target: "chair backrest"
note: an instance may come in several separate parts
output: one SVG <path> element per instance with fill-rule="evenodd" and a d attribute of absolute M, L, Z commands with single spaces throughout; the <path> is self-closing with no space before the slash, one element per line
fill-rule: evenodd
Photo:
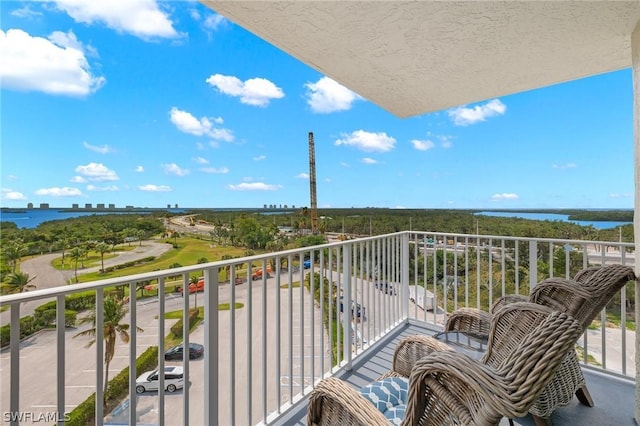
<path fill-rule="evenodd" d="M 437 351 L 418 361 L 410 377 L 409 399 L 403 425 L 497 424 L 502 417 L 515 418 L 524 416 L 556 373 L 568 351 L 572 349 L 581 334 L 581 324 L 565 313 L 553 311 L 546 307 L 528 302 L 516 302 L 505 306 L 494 315 L 491 328 L 487 352 L 478 365 L 469 357 L 450 351 Z"/>
<path fill-rule="evenodd" d="M 551 278 L 543 281 L 534 288 L 529 301 L 549 307 L 554 310 L 568 313 L 582 323 L 584 331 L 594 319 L 604 308 L 618 291 L 630 281 L 635 279 L 634 271 L 631 267 L 617 264 L 613 264 L 595 268 L 591 267 L 579 272 L 573 280 L 558 278 Z"/>

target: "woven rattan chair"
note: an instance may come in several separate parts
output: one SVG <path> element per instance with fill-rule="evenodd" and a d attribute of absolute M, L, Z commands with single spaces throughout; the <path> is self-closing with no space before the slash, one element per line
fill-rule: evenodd
<path fill-rule="evenodd" d="M 529 303 L 515 303 L 506 307 L 494 316 L 489 338 L 488 349 L 481 362 L 442 346 L 441 342 L 429 337 L 422 338 L 430 342 L 434 351 L 416 362 L 410 374 L 408 398 L 403 425 L 497 425 L 503 417 L 520 417 L 525 414 L 540 392 L 552 378 L 567 351 L 574 346 L 581 333 L 580 324 L 564 313 L 552 312 L 546 307 Z M 308 425 L 388 425 L 388 421 L 381 412 L 355 389 L 337 378 L 329 378 L 321 381 L 310 394 L 307 421 Z"/>
<path fill-rule="evenodd" d="M 521 295 L 512 295 L 499 298 L 492 307 L 490 313 L 471 308 L 463 308 L 451 314 L 445 326 L 445 331 L 461 331 L 476 336 L 487 336 L 486 330 L 491 322 L 492 315 L 502 307 L 514 301 L 528 300 L 561 312 L 566 312 L 579 321 L 584 332 L 590 324 L 617 292 L 629 281 L 634 279 L 633 269 L 627 266 L 614 264 L 601 267 L 589 267 L 576 274 L 573 280 L 558 278 L 551 278 L 543 281 L 534 288 L 529 299 Z M 551 425 L 550 416 L 557 407 L 570 404 L 574 393 L 583 405 L 590 406 L 594 404 L 589 392 L 575 351 L 570 349 L 555 377 L 543 391 L 538 399 L 531 407 L 530 411 L 537 424 Z"/>

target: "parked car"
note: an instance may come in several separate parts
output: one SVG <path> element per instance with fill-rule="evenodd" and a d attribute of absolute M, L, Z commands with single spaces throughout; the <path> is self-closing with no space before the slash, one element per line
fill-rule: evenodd
<path fill-rule="evenodd" d="M 171 348 L 166 351 L 164 356 L 165 360 L 182 360 L 184 350 L 182 343 Z M 200 344 L 196 343 L 189 343 L 189 359 L 194 359 L 202 357 L 204 354 L 204 346 Z"/>
<path fill-rule="evenodd" d="M 203 292 L 204 290 L 204 278 L 200 278 L 197 283 L 198 284 L 190 283 L 189 286 L 189 293 Z M 181 293 L 183 294 L 183 287 L 181 286 L 176 289 L 176 290 Z"/>
<path fill-rule="evenodd" d="M 303 268 L 306 269 L 310 269 L 311 267 L 311 261 L 308 259 L 303 262 Z"/>
<path fill-rule="evenodd" d="M 391 283 L 384 281 L 382 282 L 376 282 L 375 284 L 375 288 L 385 292 L 385 294 L 396 295 L 397 293 L 396 287 Z"/>
<path fill-rule="evenodd" d="M 352 301 L 351 304 L 351 308 L 352 316 L 355 317 L 364 319 L 365 317 L 365 308 L 358 303 L 356 303 Z M 340 297 L 340 312 L 344 312 L 344 304 L 343 297 Z"/>
<path fill-rule="evenodd" d="M 166 391 L 171 393 L 184 387 L 184 376 L 182 367 L 178 366 L 166 366 L 164 369 L 164 386 Z M 136 379 L 136 393 L 143 393 L 146 391 L 157 391 L 159 388 L 159 371 L 157 370 L 145 372 Z"/>

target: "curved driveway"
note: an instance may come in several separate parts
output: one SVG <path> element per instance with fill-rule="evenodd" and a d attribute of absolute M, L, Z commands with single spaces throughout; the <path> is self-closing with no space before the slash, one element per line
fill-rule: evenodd
<path fill-rule="evenodd" d="M 35 257 L 24 261 L 20 265 L 20 270 L 28 274 L 35 279 L 30 283 L 35 285 L 37 290 L 51 288 L 69 284 L 74 275 L 74 270 L 59 270 L 53 267 L 51 263 L 54 259 L 61 256 L 61 253 L 53 253 Z M 161 243 L 154 241 L 146 241 L 140 246 L 136 246 L 134 250 L 120 252 L 116 252 L 117 256 L 104 260 L 105 267 L 116 265 L 144 258 L 150 256 L 159 256 L 172 248 L 171 244 Z M 34 312 L 35 308 L 52 299 L 42 299 L 21 304 L 21 316 L 30 315 Z M 10 320 L 10 310 L 0 313 L 0 324 L 7 324 Z M 99 270 L 102 266 L 97 266 L 89 268 L 78 269 L 78 275 L 94 272 Z"/>

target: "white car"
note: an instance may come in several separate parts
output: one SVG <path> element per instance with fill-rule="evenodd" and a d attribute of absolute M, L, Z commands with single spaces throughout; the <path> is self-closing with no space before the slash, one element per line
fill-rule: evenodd
<path fill-rule="evenodd" d="M 164 369 L 164 382 L 165 390 L 171 393 L 184 387 L 184 381 L 183 368 L 179 366 L 166 366 Z M 157 391 L 159 388 L 159 377 L 158 370 L 145 372 L 136 379 L 136 393 L 142 393 L 146 391 Z"/>

